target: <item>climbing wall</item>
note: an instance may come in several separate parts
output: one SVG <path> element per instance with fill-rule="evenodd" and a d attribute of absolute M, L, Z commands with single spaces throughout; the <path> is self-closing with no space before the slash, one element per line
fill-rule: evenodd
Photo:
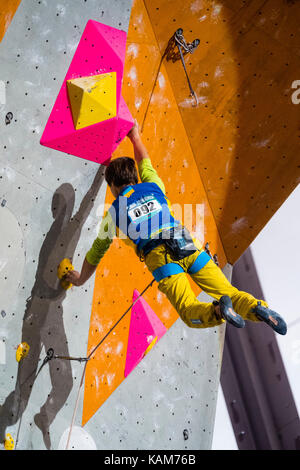
<path fill-rule="evenodd" d="M 1 0 L 0 5 L 0 43 L 3 38 L 7 29 L 10 24 L 15 13 L 21 1 L 22 0 Z"/>
<path fill-rule="evenodd" d="M 166 0 L 145 0 L 146 7 L 161 54 L 165 49 L 170 38 L 179 27 L 183 29 L 186 40 L 200 39 L 200 44 L 195 53 L 186 57 L 187 72 L 200 105 L 195 109 L 180 61 L 165 60 L 165 65 L 175 98 L 218 229 L 228 261 L 233 264 L 237 260 L 300 181 L 299 148 L 299 130 L 300 120 L 299 107 L 293 101 L 293 82 L 299 80 L 300 20 L 299 0 L 275 0 L 192 0 L 185 2 Z"/>
<path fill-rule="evenodd" d="M 152 277 L 125 244 L 117 240 L 94 276 L 82 287 L 63 291 L 57 278 L 57 266 L 63 258 L 70 258 L 76 269 L 80 269 L 85 255 L 97 234 L 105 204 L 112 201 L 103 178 L 104 166 L 84 158 L 39 144 L 87 23 L 90 19 L 128 33 L 122 95 L 133 117 L 144 122 L 144 139 L 154 164 L 165 181 L 168 195 L 179 211 L 182 200 L 190 204 L 197 213 L 186 212 L 185 221 L 198 235 L 201 242 L 210 241 L 212 251 L 218 253 L 222 268 L 227 262 L 205 194 L 165 69 L 159 76 L 159 86 L 148 103 L 160 58 L 160 53 L 143 3 L 126 1 L 113 2 L 92 0 L 67 2 L 25 0 L 20 3 L 1 43 L 1 81 L 5 90 L 5 98 L 0 105 L 0 200 L 1 228 L 0 383 L 0 440 L 10 433 L 17 449 L 65 449 L 83 368 L 83 363 L 54 359 L 40 369 L 50 347 L 57 356 L 85 357 L 109 325 L 118 318 Z M 84 391 L 81 395 L 69 445 L 69 449 L 209 449 L 211 443 L 220 369 L 224 329 L 192 330 L 185 326 L 154 285 L 109 338 L 88 365 Z M 123 140 L 113 156 L 133 154 L 129 141 Z M 26 357 L 17 363 L 17 345 L 25 341 L 30 348 Z M 140 325 L 148 335 L 145 342 L 137 348 L 134 336 L 140 332 Z"/>
<path fill-rule="evenodd" d="M 149 148 L 150 155 L 154 165 L 166 186 L 166 193 L 176 209 L 182 209 L 182 214 L 178 213 L 181 219 L 198 237 L 201 243 L 210 242 L 211 249 L 218 254 L 221 267 L 225 266 L 226 262 L 222 246 L 197 168 L 165 68 L 162 67 L 158 77 L 158 82 L 152 94 L 161 57 L 143 1 L 136 1 L 133 6 L 127 41 L 127 58 L 125 66 L 123 86 L 123 95 L 134 116 L 140 123 L 144 142 Z M 144 263 L 132 255 L 132 247 L 126 247 L 123 240 L 117 240 L 111 248 L 103 263 L 99 267 L 96 274 L 92 312 L 90 326 L 88 352 L 99 342 L 132 301 L 134 287 L 141 293 L 152 278 Z M 84 399 L 83 424 L 87 422 L 110 395 L 124 381 L 130 320 L 129 314 L 96 352 L 87 368 Z M 168 330 L 177 321 L 178 315 L 164 296 L 160 293 L 155 285 L 143 297 Z M 161 375 L 152 385 L 155 394 L 167 397 L 166 384 Z M 114 157 L 132 154 L 130 141 L 124 141 L 114 153 Z M 152 434 L 152 440 L 158 447 L 161 434 Z M 175 432 L 170 442 L 174 446 L 174 438 L 179 445 L 182 436 L 178 437 Z M 149 406 L 144 397 L 140 399 L 136 398 L 143 408 Z M 213 331 L 209 332 L 196 333 L 200 341 L 204 334 L 215 336 Z M 173 381 L 177 371 L 169 370 L 169 380 Z M 107 206 L 112 202 L 112 195 L 108 191 L 106 199 Z M 195 381 L 195 387 L 200 389 L 201 374 Z M 138 433 L 142 423 L 138 422 L 133 430 Z M 196 294 L 200 294 L 200 289 L 193 285 Z M 160 404 L 157 408 L 158 415 L 162 412 Z M 180 420 L 180 415 L 177 411 L 175 419 Z M 139 381 L 134 374 L 131 381 Z M 189 338 L 195 332 L 188 331 Z M 123 297 L 124 302 L 116 301 Z M 213 344 L 213 348 L 218 347 L 217 343 Z M 187 209 L 184 214 L 185 203 Z M 194 399 L 194 392 L 190 394 Z"/>
<path fill-rule="evenodd" d="M 292 82 L 298 78 L 296 65 L 299 57 L 299 6 L 296 1 L 232 1 L 192 0 L 184 3 L 172 0 L 103 0 L 100 6 L 97 0 L 25 0 L 7 2 L 1 11 L 0 78 L 0 216 L 1 228 L 0 275 L 0 442 L 10 433 L 17 449 L 65 449 L 83 370 L 83 363 L 54 358 L 40 370 L 48 348 L 62 356 L 86 357 L 153 278 L 123 240 L 116 240 L 91 279 L 83 286 L 64 291 L 57 280 L 57 266 L 63 258 L 70 258 L 78 271 L 97 233 L 104 209 L 113 199 L 103 179 L 106 161 L 67 148 L 39 145 L 50 118 L 89 19 L 122 31 L 127 37 L 120 104 L 120 110 L 138 120 L 144 141 L 154 165 L 164 182 L 175 213 L 197 237 L 201 244 L 207 243 L 229 279 L 231 265 L 242 253 L 299 181 L 297 154 L 299 119 L 297 107 L 290 99 Z M 207 449 L 211 447 L 225 326 L 203 330 L 187 328 L 154 284 L 101 345 L 89 361 L 69 444 L 70 449 Z M 180 60 L 166 60 L 164 53 L 168 41 L 178 27 L 182 27 L 187 40 L 200 39 L 200 45 L 194 53 L 186 57 L 187 70 L 199 101 L 195 108 Z M 115 139 L 112 158 L 133 154 L 129 139 Z M 27 356 L 18 363 L 15 356 L 18 344 L 26 341 L 30 348 Z M 192 283 L 195 294 L 205 301 L 212 301 Z"/>
<path fill-rule="evenodd" d="M 121 94 L 121 90 L 125 57 L 126 33 L 122 30 L 110 27 L 97 21 L 89 20 L 85 27 L 68 71 L 53 107 L 41 139 L 41 144 L 65 153 L 70 154 L 99 163 L 108 164 L 115 144 L 122 141 L 133 125 L 133 120 Z"/>

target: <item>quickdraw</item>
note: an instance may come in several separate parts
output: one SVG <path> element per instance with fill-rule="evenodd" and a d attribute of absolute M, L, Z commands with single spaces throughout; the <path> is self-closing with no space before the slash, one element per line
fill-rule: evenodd
<path fill-rule="evenodd" d="M 57 359 L 68 360 L 72 361 L 85 362 L 89 360 L 89 358 L 85 357 L 79 357 L 65 356 L 55 355 L 54 352 L 53 348 L 49 348 L 47 352 L 47 358 L 46 356 L 47 362 L 51 360 L 52 359 Z"/>
<path fill-rule="evenodd" d="M 209 243 L 207 242 L 205 246 L 205 250 L 206 252 L 211 258 L 215 263 L 218 267 L 219 265 L 219 263 L 217 254 L 213 255 L 211 253 L 209 247 Z"/>
<path fill-rule="evenodd" d="M 185 63 L 184 59 L 184 55 L 183 51 L 186 53 L 193 53 L 200 43 L 200 39 L 196 39 L 191 43 L 187 43 L 184 38 L 183 33 L 183 28 L 178 28 L 174 35 L 174 39 L 177 46 L 180 54 L 180 58 L 185 72 L 189 87 L 191 95 L 195 100 L 195 106 L 197 106 L 199 102 L 196 94 L 191 85 L 191 83 L 187 72 Z"/>
<path fill-rule="evenodd" d="M 179 27 L 173 35 L 169 40 L 165 50 L 161 57 L 150 95 L 144 116 L 141 126 L 140 126 L 142 134 L 145 122 L 150 104 L 156 84 L 160 71 L 163 61 L 166 58 L 167 61 L 171 60 L 175 63 L 178 59 L 182 62 L 187 79 L 190 90 L 191 95 L 195 101 L 195 106 L 197 106 L 199 102 L 195 92 L 192 87 L 186 68 L 184 57 L 187 53 L 193 53 L 200 43 L 200 39 L 196 39 L 190 43 L 186 41 L 183 35 L 183 29 Z M 176 53 L 176 46 L 179 49 Z"/>

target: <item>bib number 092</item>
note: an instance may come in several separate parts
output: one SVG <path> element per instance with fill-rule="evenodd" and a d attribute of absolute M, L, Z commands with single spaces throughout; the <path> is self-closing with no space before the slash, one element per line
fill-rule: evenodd
<path fill-rule="evenodd" d="M 135 207 L 129 211 L 129 217 L 130 217 L 132 221 L 137 221 L 137 219 L 144 218 L 146 215 L 146 217 L 150 214 L 152 215 L 162 209 L 161 208 L 161 207 L 157 200 L 149 200 L 151 201 L 147 201 L 147 202 Z"/>

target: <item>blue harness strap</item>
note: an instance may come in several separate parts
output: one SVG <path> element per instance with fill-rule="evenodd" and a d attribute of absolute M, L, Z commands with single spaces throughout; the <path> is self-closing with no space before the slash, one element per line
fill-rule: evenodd
<path fill-rule="evenodd" d="M 169 263 L 155 269 L 152 274 L 157 282 L 159 282 L 163 279 L 167 277 L 185 272 L 183 268 L 179 264 L 175 263 Z M 212 258 L 204 251 L 198 255 L 195 261 L 189 269 L 188 272 L 189 274 L 193 274 L 197 272 L 203 268 L 208 262 Z"/>
<path fill-rule="evenodd" d="M 198 256 L 195 261 L 192 265 L 188 270 L 189 275 L 190 274 L 194 274 L 202 269 L 208 262 L 212 258 L 204 251 L 198 255 Z"/>
<path fill-rule="evenodd" d="M 159 282 L 163 279 L 169 276 L 176 274 L 182 273 L 185 271 L 184 270 L 179 264 L 175 263 L 169 263 L 155 269 L 152 273 L 152 274 L 157 282 Z"/>

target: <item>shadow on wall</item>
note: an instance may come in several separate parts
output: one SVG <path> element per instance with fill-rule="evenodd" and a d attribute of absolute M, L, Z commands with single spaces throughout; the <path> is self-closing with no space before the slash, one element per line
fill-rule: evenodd
<path fill-rule="evenodd" d="M 18 434 L 20 430 L 22 416 L 27 406 L 38 369 L 40 353 L 43 347 L 47 351 L 51 346 L 59 355 L 69 356 L 67 339 L 63 322 L 63 302 L 66 296 L 66 292 L 60 285 L 57 275 L 57 266 L 64 257 L 72 259 L 84 224 L 94 204 L 94 200 L 104 180 L 104 169 L 101 165 L 89 190 L 83 199 L 77 213 L 72 217 L 75 199 L 75 191 L 71 184 L 65 183 L 58 187 L 53 196 L 52 203 L 52 212 L 54 220 L 40 251 L 39 260 L 34 283 L 30 296 L 27 300 L 22 329 L 22 341 L 30 344 L 30 350 L 26 359 L 19 364 L 15 390 L 9 394 L 0 410 L 0 441 L 4 442 L 6 428 L 15 424 L 20 420 Z M 52 388 L 49 393 L 46 401 L 41 408 L 39 413 L 34 416 L 34 422 L 42 432 L 45 445 L 47 449 L 51 448 L 49 428 L 58 413 L 65 403 L 73 385 L 72 373 L 70 361 L 55 359 L 57 360 L 48 362 Z"/>

